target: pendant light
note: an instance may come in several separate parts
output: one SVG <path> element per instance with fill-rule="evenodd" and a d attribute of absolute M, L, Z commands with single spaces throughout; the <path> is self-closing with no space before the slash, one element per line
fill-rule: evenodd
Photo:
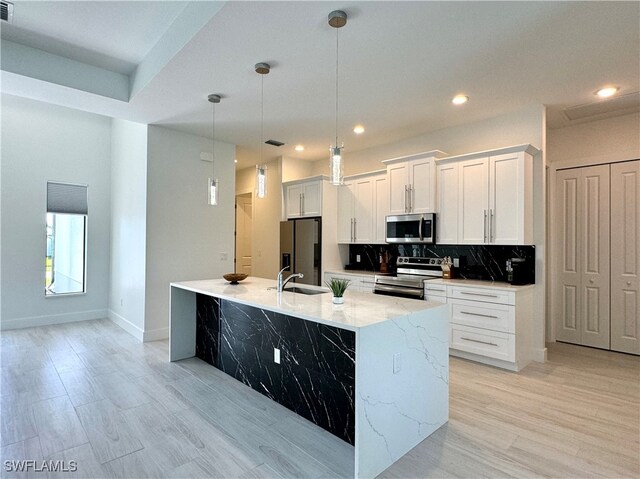
<path fill-rule="evenodd" d="M 221 96 L 217 94 L 208 94 L 208 100 L 212 105 L 213 114 L 212 115 L 212 176 L 208 180 L 208 204 L 212 206 L 217 206 L 218 202 L 219 185 L 218 180 L 215 176 L 215 104 L 220 103 L 221 99 Z"/>
<path fill-rule="evenodd" d="M 263 133 L 264 125 L 264 76 L 270 73 L 270 65 L 266 63 L 257 63 L 255 66 L 255 70 L 261 77 L 261 118 L 260 141 L 260 164 L 256 166 L 256 194 L 257 198 L 265 198 L 267 194 L 267 167 L 263 160 L 263 153 L 264 137 Z"/>
<path fill-rule="evenodd" d="M 338 10 L 334 10 L 328 16 L 328 22 L 330 26 L 336 29 L 336 70 L 335 123 L 335 143 L 330 148 L 330 168 L 329 172 L 330 180 L 330 184 L 338 186 L 344 184 L 344 160 L 343 156 L 344 144 L 338 145 L 338 99 L 339 57 L 339 29 L 347 24 L 347 15 L 344 11 Z"/>

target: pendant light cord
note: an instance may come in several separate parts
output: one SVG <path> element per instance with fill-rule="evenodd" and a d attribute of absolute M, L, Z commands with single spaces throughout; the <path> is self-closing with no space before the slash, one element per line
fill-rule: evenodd
<path fill-rule="evenodd" d="M 261 118 L 260 141 L 260 158 L 261 168 L 264 167 L 263 160 L 263 140 L 264 136 L 263 132 L 264 128 L 264 73 L 261 76 Z"/>
<path fill-rule="evenodd" d="M 338 87 L 339 67 L 339 28 L 336 28 L 336 83 L 335 88 L 336 92 L 335 105 L 335 147 L 338 148 L 338 103 L 339 91 Z"/>
<path fill-rule="evenodd" d="M 212 109 L 211 120 L 211 179 L 215 180 L 216 176 L 216 104 L 212 102 L 211 105 Z"/>

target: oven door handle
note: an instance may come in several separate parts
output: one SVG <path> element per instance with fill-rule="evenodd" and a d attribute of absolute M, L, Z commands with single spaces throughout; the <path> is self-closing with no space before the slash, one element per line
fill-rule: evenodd
<path fill-rule="evenodd" d="M 387 293 L 397 293 L 414 296 L 418 298 L 422 298 L 424 293 L 423 289 L 406 288 L 404 287 L 388 286 L 377 283 L 375 286 L 374 291 L 379 291 Z"/>

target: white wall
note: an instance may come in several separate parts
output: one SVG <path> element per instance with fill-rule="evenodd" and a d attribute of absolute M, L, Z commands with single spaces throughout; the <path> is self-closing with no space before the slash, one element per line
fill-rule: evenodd
<path fill-rule="evenodd" d="M 216 176 L 220 181 L 219 206 L 213 207 L 207 205 L 207 182 L 213 164 L 200 160 L 201 151 L 211 153 L 211 140 L 157 126 L 149 126 L 148 134 L 147 185 L 147 224 L 145 326 L 144 341 L 168 337 L 169 303 L 169 283 L 177 281 L 218 278 L 224 273 L 233 271 L 235 179 L 235 146 L 216 141 Z M 221 260 L 220 254 L 227 254 L 227 260 Z"/>
<path fill-rule="evenodd" d="M 238 171 L 236 182 L 236 194 L 252 193 L 253 199 L 252 232 L 253 236 L 252 247 L 252 275 L 258 277 L 275 278 L 279 270 L 279 250 L 280 246 L 279 239 L 279 225 L 282 218 L 282 158 L 267 163 L 267 196 L 261 199 L 255 197 L 255 179 L 256 171 L 254 166 Z"/>
<path fill-rule="evenodd" d="M 145 305 L 147 176 L 147 125 L 113 119 L 111 131 L 111 209 L 110 240 L 111 252 L 110 257 L 109 318 L 139 339 L 143 340 Z"/>
<path fill-rule="evenodd" d="M 313 176 L 315 162 L 302 160 L 300 159 L 283 156 L 281 157 L 282 177 L 282 182 L 291 181 Z M 326 161 L 328 165 L 328 160 L 326 160 Z"/>
<path fill-rule="evenodd" d="M 556 129 L 549 129 L 547 133 L 547 145 L 548 161 L 555 164 L 560 163 L 571 163 L 575 166 L 640 158 L 640 112 Z"/>
<path fill-rule="evenodd" d="M 2 94 L 1 197 L 2 242 L 1 246 L 2 266 L 2 297 L 0 325 L 4 328 L 26 327 L 44 324 L 106 317 L 109 275 L 109 230 L 110 136 L 111 124 L 108 118 L 92 114 Z M 46 198 L 46 180 L 88 184 L 89 208 L 87 262 L 87 294 L 65 297 L 45 298 L 44 289 Z"/>
<path fill-rule="evenodd" d="M 378 170 L 385 166 L 379 162 L 384 160 L 437 149 L 444 151 L 451 155 L 456 155 L 521 144 L 531 144 L 537 148 L 542 148 L 541 122 L 544 115 L 544 106 L 534 105 L 512 113 L 489 119 L 435 131 L 389 144 L 355 152 L 345 151 L 345 175 L 349 175 Z M 328 174 L 329 165 L 327 158 L 314 161 L 313 175 Z"/>

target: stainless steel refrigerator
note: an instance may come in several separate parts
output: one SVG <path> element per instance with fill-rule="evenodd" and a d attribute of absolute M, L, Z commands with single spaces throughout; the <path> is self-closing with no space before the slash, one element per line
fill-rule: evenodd
<path fill-rule="evenodd" d="M 298 283 L 314 285 L 321 285 L 321 218 L 309 218 L 284 221 L 280 223 L 280 268 L 291 266 L 283 275 L 286 279 L 291 273 L 303 273 L 305 278 L 292 280 Z"/>

